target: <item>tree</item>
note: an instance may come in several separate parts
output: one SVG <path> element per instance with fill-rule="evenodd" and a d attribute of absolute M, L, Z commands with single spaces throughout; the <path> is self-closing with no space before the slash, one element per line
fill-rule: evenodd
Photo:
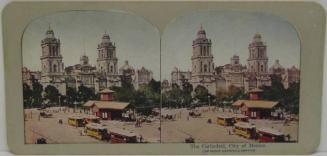
<path fill-rule="evenodd" d="M 78 94 L 75 88 L 67 87 L 66 94 L 66 98 L 67 102 L 69 105 L 73 105 L 74 102 L 77 101 Z"/>
<path fill-rule="evenodd" d="M 282 85 L 281 78 L 277 76 L 271 76 L 271 82 L 272 82 L 271 86 L 264 86 L 260 88 L 263 90 L 262 97 L 262 99 L 267 100 L 275 101 L 279 101 L 282 107 L 285 107 L 286 101 L 286 91 L 283 84 Z"/>
<path fill-rule="evenodd" d="M 159 105 L 160 101 L 161 89 L 161 85 L 160 81 L 155 81 L 157 80 L 152 79 L 148 84 L 140 87 L 139 91 L 143 92 L 146 97 L 148 103 L 149 103 L 153 105 Z"/>
<path fill-rule="evenodd" d="M 36 81 L 32 81 L 32 106 L 40 106 L 43 101 L 42 95 L 43 89 L 43 87 L 38 81 L 34 80 Z"/>
<path fill-rule="evenodd" d="M 177 107 L 177 105 L 181 102 L 182 92 L 182 91 L 177 84 L 172 84 L 172 88 L 168 93 L 167 105 L 170 107 Z"/>
<path fill-rule="evenodd" d="M 113 95 L 115 100 L 119 101 L 128 102 L 132 101 L 133 97 L 134 97 L 135 91 L 133 84 L 128 80 L 130 79 L 122 79 L 122 86 L 120 87 L 114 86 L 110 88 L 112 90 L 116 92 Z"/>
<path fill-rule="evenodd" d="M 229 96 L 229 100 L 231 101 L 235 101 L 241 98 L 244 98 L 245 96 L 244 90 L 239 87 L 233 86 L 235 85 L 230 85 L 228 89 L 227 95 Z"/>
<path fill-rule="evenodd" d="M 83 85 L 79 86 L 77 94 L 78 99 L 77 97 L 76 101 L 81 102 L 87 102 L 89 100 L 95 100 L 96 98 L 95 92 L 94 89 L 89 88 Z"/>
<path fill-rule="evenodd" d="M 182 100 L 181 103 L 183 107 L 187 106 L 191 106 L 189 105 L 191 104 L 193 100 L 192 95 L 193 88 L 192 84 L 186 81 L 187 82 L 183 82 L 182 85 L 182 98 L 181 96 Z"/>
<path fill-rule="evenodd" d="M 195 88 L 194 92 L 195 90 L 195 98 L 199 99 L 201 103 L 202 102 L 208 102 L 208 96 L 210 96 L 209 91 L 208 93 L 208 89 L 201 85 L 199 85 Z"/>
<path fill-rule="evenodd" d="M 299 98 L 300 84 L 298 83 L 291 83 L 288 89 L 285 89 L 283 84 L 282 83 L 281 77 L 277 76 L 271 76 L 272 81 L 272 85 L 270 86 L 264 86 L 260 89 L 264 89 L 263 90 L 262 98 L 265 100 L 277 101 L 279 102 L 281 107 L 292 113 L 298 114 L 299 110 Z"/>
<path fill-rule="evenodd" d="M 26 107 L 31 106 L 32 102 L 33 92 L 30 88 L 30 86 L 25 83 L 23 83 L 23 100 L 24 108 L 28 108 Z"/>
<path fill-rule="evenodd" d="M 59 101 L 59 98 L 60 94 L 57 88 L 51 85 L 49 85 L 45 88 L 44 92 L 45 91 L 44 97 L 49 100 L 51 104 L 55 103 L 56 105 Z"/>
<path fill-rule="evenodd" d="M 153 79 L 152 78 L 148 85 L 152 91 L 156 93 L 160 93 L 161 91 L 161 85 L 160 81 L 157 81 Z"/>
<path fill-rule="evenodd" d="M 292 83 L 288 89 L 286 91 L 286 101 L 285 99 L 286 103 L 285 108 L 286 110 L 291 112 L 295 114 L 298 114 L 299 112 L 299 100 L 300 96 L 299 98 L 300 87 L 300 83 Z"/>
<path fill-rule="evenodd" d="M 225 89 L 221 88 L 218 90 L 217 89 L 216 96 L 216 104 L 222 104 L 222 102 L 227 100 L 228 98 L 228 93 Z"/>

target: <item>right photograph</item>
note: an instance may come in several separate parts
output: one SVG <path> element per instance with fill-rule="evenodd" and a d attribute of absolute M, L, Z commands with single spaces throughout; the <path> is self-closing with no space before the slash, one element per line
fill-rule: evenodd
<path fill-rule="evenodd" d="M 284 142 L 291 143 L 298 142 L 300 74 L 300 56 L 301 50 L 300 41 L 296 29 L 284 19 L 269 14 L 233 11 L 200 11 L 178 17 L 168 24 L 162 36 L 161 61 L 161 95 L 162 99 L 161 120 L 161 142 L 166 143 L 223 143 L 264 142 Z"/>

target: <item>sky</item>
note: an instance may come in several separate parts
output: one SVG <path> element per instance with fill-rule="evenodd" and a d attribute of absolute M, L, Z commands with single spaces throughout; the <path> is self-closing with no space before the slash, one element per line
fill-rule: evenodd
<path fill-rule="evenodd" d="M 23 48 L 23 65 L 32 70 L 41 70 L 41 63 L 40 59 L 41 53 L 41 40 L 45 38 L 45 34 L 49 26 L 53 29 L 55 36 L 60 38 L 61 42 L 61 54 L 62 54 L 65 67 L 79 63 L 80 56 L 83 55 L 85 48 L 85 53 L 89 58 L 90 64 L 96 66 L 97 52 L 97 46 L 101 41 L 101 39 L 105 31 L 109 34 L 111 39 L 116 45 L 116 52 L 118 60 L 118 68 L 122 66 L 127 59 L 130 65 L 134 67 L 134 69 L 140 69 L 142 66 L 153 71 L 153 75 L 156 80 L 160 80 L 160 36 L 158 31 L 156 28 L 141 17 L 119 11 L 104 12 L 86 11 L 70 11 L 68 12 L 62 12 L 40 17 L 34 20 L 27 26 L 23 36 L 23 40 L 22 44 Z"/>
<path fill-rule="evenodd" d="M 292 66 L 299 67 L 300 61 L 300 42 L 296 30 L 287 22 L 279 17 L 258 13 L 249 13 L 233 11 L 200 11 L 178 17 L 166 26 L 165 30 L 162 36 L 162 50 L 161 54 L 162 60 L 162 79 L 172 80 L 170 74 L 174 67 L 187 71 L 187 70 L 191 71 L 192 41 L 196 38 L 196 34 L 201 25 L 205 29 L 207 36 L 212 42 L 212 53 L 214 57 L 215 66 L 224 65 L 230 63 L 230 58 L 234 55 L 240 55 L 240 62 L 244 65 L 246 65 L 246 60 L 248 57 L 248 46 L 252 39 L 255 33 L 260 33 L 264 42 L 266 42 L 267 48 L 267 54 L 269 59 L 268 63 L 269 67 L 274 64 L 276 59 L 279 59 L 281 65 L 287 68 Z"/>
<path fill-rule="evenodd" d="M 118 60 L 118 67 L 122 66 L 127 59 L 130 65 L 139 70 L 142 66 L 153 71 L 153 75 L 156 80 L 160 80 L 160 37 L 162 38 L 161 43 L 161 79 L 171 79 L 170 75 L 175 66 L 182 70 L 191 70 L 192 42 L 196 37 L 196 34 L 201 25 L 205 29 L 207 36 L 212 42 L 212 51 L 214 58 L 214 62 L 216 66 L 224 65 L 228 63 L 233 55 L 239 55 L 241 63 L 245 65 L 248 57 L 248 45 L 252 40 L 255 33 L 261 33 L 264 42 L 267 44 L 267 54 L 269 58 L 268 66 L 272 66 L 276 59 L 280 59 L 280 64 L 287 68 L 294 66 L 299 67 L 300 61 L 300 41 L 294 28 L 285 20 L 275 16 L 259 13 L 255 13 L 232 11 L 199 11 L 180 16 L 172 20 L 166 27 L 161 37 L 156 27 L 151 24 L 141 17 L 120 11 L 101 12 L 97 11 L 71 11 L 67 12 L 62 12 L 40 17 L 34 20 L 27 26 L 23 36 L 23 65 L 32 70 L 40 70 L 41 40 L 45 38 L 45 33 L 49 26 L 54 30 L 55 36 L 60 38 L 61 42 L 61 53 L 66 67 L 71 65 L 78 64 L 80 56 L 84 53 L 89 56 L 90 64 L 96 65 L 97 51 L 97 44 L 101 43 L 101 38 L 105 31 L 109 33 L 111 40 L 115 42 Z"/>

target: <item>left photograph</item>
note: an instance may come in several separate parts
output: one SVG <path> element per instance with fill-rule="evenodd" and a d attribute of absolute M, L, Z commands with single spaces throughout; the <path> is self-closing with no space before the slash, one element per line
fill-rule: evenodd
<path fill-rule="evenodd" d="M 144 19 L 125 12 L 119 11 L 102 12 L 98 11 L 70 11 L 68 12 L 59 12 L 34 19 L 26 28 L 22 40 L 22 48 L 23 64 L 22 69 L 25 135 L 25 144 L 61 144 L 96 143 L 160 143 L 160 137 L 160 35 L 158 30 Z"/>

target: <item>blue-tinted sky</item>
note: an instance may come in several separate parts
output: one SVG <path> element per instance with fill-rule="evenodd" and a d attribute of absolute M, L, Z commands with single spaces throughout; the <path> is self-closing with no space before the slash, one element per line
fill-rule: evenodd
<path fill-rule="evenodd" d="M 23 37 L 23 65 L 33 70 L 41 70 L 41 65 L 40 59 L 41 51 L 41 40 L 45 38 L 45 34 L 50 22 L 51 28 L 55 31 L 55 36 L 60 38 L 61 42 L 63 60 L 66 67 L 72 65 L 79 63 L 79 59 L 83 52 L 83 42 L 85 42 L 85 47 L 86 55 L 88 55 L 91 64 L 96 65 L 97 51 L 97 44 L 101 43 L 101 38 L 106 30 L 109 34 L 112 41 L 116 43 L 116 48 L 119 67 L 123 65 L 125 60 L 136 69 L 140 69 L 142 66 L 153 71 L 155 80 L 159 80 L 160 76 L 160 35 L 156 28 L 141 17 L 118 11 L 112 12 L 77 11 L 72 11 L 68 12 L 61 12 L 41 17 L 32 21 L 30 25 L 27 27 Z"/>
<path fill-rule="evenodd" d="M 201 24 L 206 31 L 207 35 L 212 41 L 212 51 L 214 58 L 214 62 L 216 66 L 229 63 L 230 58 L 235 54 L 240 56 L 241 63 L 245 65 L 248 57 L 248 45 L 251 41 L 255 33 L 260 33 L 267 45 L 267 54 L 269 58 L 269 67 L 275 62 L 275 59 L 279 59 L 281 64 L 285 67 L 289 67 L 293 66 L 299 67 L 300 61 L 300 41 L 294 28 L 289 23 L 278 17 L 264 14 L 239 12 L 235 11 L 201 11 L 179 17 L 166 26 L 162 39 L 162 79 L 166 79 L 171 80 L 170 75 L 174 65 L 182 70 L 191 70 L 192 42 L 196 37 L 196 34 Z"/>

